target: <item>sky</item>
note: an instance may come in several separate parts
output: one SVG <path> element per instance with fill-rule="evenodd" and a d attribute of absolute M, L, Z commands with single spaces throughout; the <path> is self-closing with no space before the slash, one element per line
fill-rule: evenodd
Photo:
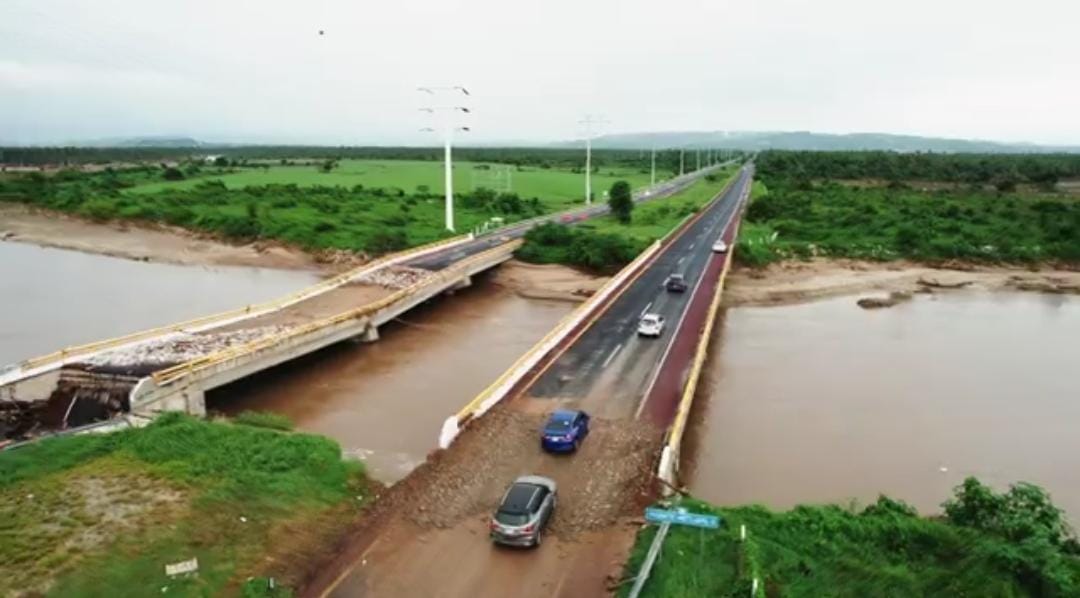
<path fill-rule="evenodd" d="M 205 141 L 368 145 L 437 143 L 428 127 L 468 126 L 461 142 L 552 141 L 581 138 L 585 114 L 604 119 L 597 133 L 738 130 L 808 130 L 820 132 L 875 132 L 1080 145 L 1080 44 L 1073 29 L 1080 20 L 1080 3 L 1073 0 L 908 0 L 890 3 L 867 0 L 425 0 L 185 1 L 133 0 L 1 0 L 0 5 L 0 142 L 33 144 L 146 135 L 190 136 Z M 416 87 L 465 85 L 471 95 L 423 95 Z M 420 107 L 461 105 L 471 113 L 426 113 Z"/>

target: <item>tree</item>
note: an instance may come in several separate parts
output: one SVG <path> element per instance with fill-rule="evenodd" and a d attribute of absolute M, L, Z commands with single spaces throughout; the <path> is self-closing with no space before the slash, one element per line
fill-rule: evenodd
<path fill-rule="evenodd" d="M 178 168 L 172 167 L 167 167 L 164 172 L 163 175 L 166 180 L 173 181 L 181 180 L 185 178 L 183 173 Z"/>
<path fill-rule="evenodd" d="M 634 206 L 630 184 L 627 181 L 621 180 L 614 183 L 609 192 L 609 197 L 608 204 L 612 213 L 618 221 L 624 224 L 629 224 L 631 220 Z"/>
<path fill-rule="evenodd" d="M 230 163 L 226 157 L 222 156 L 217 156 L 214 161 L 214 165 L 218 167 L 228 167 Z"/>

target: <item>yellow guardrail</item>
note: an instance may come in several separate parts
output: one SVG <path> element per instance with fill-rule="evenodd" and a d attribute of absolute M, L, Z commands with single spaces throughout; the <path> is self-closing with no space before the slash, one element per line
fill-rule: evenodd
<path fill-rule="evenodd" d="M 717 283 L 715 292 L 707 312 L 705 326 L 700 336 L 691 370 L 681 397 L 674 420 L 668 430 L 665 441 L 666 446 L 677 453 L 685 428 L 704 364 L 708 354 L 708 349 L 716 317 L 721 303 L 725 280 L 732 262 L 734 251 L 734 240 L 730 249 L 725 255 L 725 263 Z M 737 236 L 738 226 L 736 226 L 735 236 Z"/>
<path fill-rule="evenodd" d="M 413 254 L 423 252 L 439 246 L 452 244 L 468 239 L 468 234 L 429 243 L 401 252 L 384 256 L 356 268 L 277 299 L 166 326 L 146 330 L 95 342 L 62 349 L 49 354 L 25 360 L 19 364 L 24 369 L 34 369 L 48 364 L 118 346 L 242 316 L 255 312 L 272 310 L 321 293 L 343 284 L 360 272 Z"/>
<path fill-rule="evenodd" d="M 520 239 L 484 251 L 468 258 L 415 284 L 395 292 L 383 298 L 346 312 L 322 319 L 247 343 L 233 347 L 152 373 L 152 377 L 157 385 L 167 384 L 186 376 L 221 363 L 324 328 L 372 314 L 401 300 L 429 286 L 459 276 L 474 263 L 483 261 L 492 255 L 514 250 L 523 243 Z"/>
<path fill-rule="evenodd" d="M 623 283 L 626 279 L 620 279 L 616 276 L 610 279 L 603 285 L 590 297 L 577 308 L 562 318 L 551 331 L 529 349 L 492 383 L 461 409 L 457 412 L 456 416 L 459 422 L 466 420 L 501 386 L 517 373 L 522 366 L 556 336 L 565 332 L 565 328 L 578 322 L 573 321 L 593 309 L 596 303 L 605 299 L 607 291 L 612 286 Z M 642 262 L 650 258 L 655 252 L 657 242 L 650 246 L 650 250 L 644 251 L 622 270 L 631 272 Z"/>

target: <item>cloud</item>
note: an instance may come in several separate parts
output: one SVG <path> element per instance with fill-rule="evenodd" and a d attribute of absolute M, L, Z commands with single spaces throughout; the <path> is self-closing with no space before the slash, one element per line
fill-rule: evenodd
<path fill-rule="evenodd" d="M 28 142 L 123 134 L 182 134 L 211 139 L 270 140 L 316 143 L 422 143 L 422 98 L 415 86 L 460 83 L 470 86 L 474 139 L 559 139 L 577 136 L 582 114 L 599 112 L 610 120 L 607 131 L 753 129 L 809 129 L 836 132 L 865 130 L 1080 144 L 1080 120 L 1073 118 L 1069 100 L 1078 96 L 1072 24 L 1080 20 L 1080 5 L 1067 0 L 1034 0 L 1023 4 L 998 0 L 909 0 L 901 5 L 848 0 L 766 0 L 751 2 L 616 0 L 418 0 L 396 3 L 321 0 L 299 3 L 284 0 L 162 3 L 131 0 L 5 0 L 0 10 L 0 128 L 2 136 Z"/>

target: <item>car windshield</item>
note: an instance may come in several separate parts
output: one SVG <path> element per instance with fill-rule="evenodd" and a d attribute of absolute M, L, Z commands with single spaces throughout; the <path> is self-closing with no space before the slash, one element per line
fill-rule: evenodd
<path fill-rule="evenodd" d="M 561 432 L 569 430 L 571 427 L 571 420 L 567 419 L 550 420 L 545 429 L 549 432 Z"/>
<path fill-rule="evenodd" d="M 653 315 L 648 315 L 643 318 L 643 323 L 648 324 L 654 324 L 658 322 L 658 317 Z"/>
<path fill-rule="evenodd" d="M 496 521 L 503 525 L 516 526 L 520 526 L 526 524 L 528 521 L 528 514 L 510 513 L 502 511 L 498 511 L 495 516 Z"/>

